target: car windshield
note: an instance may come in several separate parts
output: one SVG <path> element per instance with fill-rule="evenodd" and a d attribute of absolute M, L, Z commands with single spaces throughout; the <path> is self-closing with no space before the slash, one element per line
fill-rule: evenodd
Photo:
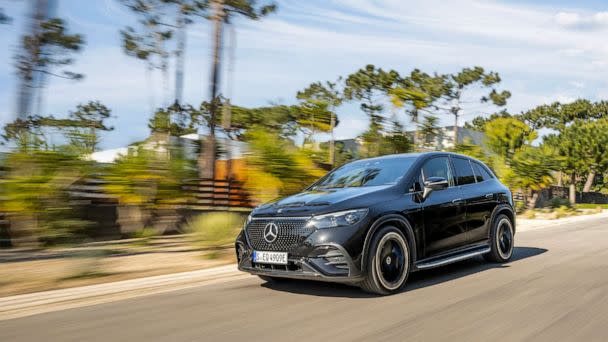
<path fill-rule="evenodd" d="M 313 189 L 326 188 L 336 188 L 353 187 L 374 186 L 396 184 L 408 171 L 416 159 L 415 157 L 403 158 L 379 159 L 358 161 L 344 165 L 329 174 L 313 186 Z"/>

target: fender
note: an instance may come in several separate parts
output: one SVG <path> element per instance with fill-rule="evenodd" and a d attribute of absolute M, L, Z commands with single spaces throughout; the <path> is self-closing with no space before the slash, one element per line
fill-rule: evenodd
<path fill-rule="evenodd" d="M 504 203 L 496 206 L 492 212 L 491 217 L 490 224 L 492 225 L 494 222 L 495 217 L 500 213 L 506 211 L 510 213 L 512 219 L 513 229 L 513 234 L 515 234 L 516 230 L 516 217 L 515 213 L 513 209 L 510 205 Z M 488 230 L 488 234 L 489 234 L 491 234 L 491 225 Z M 488 239 L 491 237 L 488 235 Z"/>
<path fill-rule="evenodd" d="M 416 248 L 416 241 L 412 227 L 408 220 L 404 217 L 398 214 L 389 214 L 379 218 L 373 223 L 368 231 L 364 242 L 362 255 L 361 262 L 361 271 L 362 273 L 366 272 L 367 263 L 366 260 L 367 258 L 369 245 L 373 236 L 378 229 L 388 222 L 398 222 L 401 226 L 396 228 L 402 228 L 403 231 L 410 244 L 410 257 L 412 261 L 412 265 L 416 260 L 417 251 Z"/>

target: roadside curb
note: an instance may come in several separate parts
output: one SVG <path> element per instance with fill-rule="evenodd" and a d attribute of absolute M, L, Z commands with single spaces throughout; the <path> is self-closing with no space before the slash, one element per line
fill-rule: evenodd
<path fill-rule="evenodd" d="M 31 293 L 0 298 L 0 321 L 54 311 L 90 305 L 110 302 L 124 299 L 194 287 L 219 283 L 232 280 L 247 278 L 251 276 L 238 271 L 235 264 L 207 269 L 141 278 L 72 288 Z"/>
<path fill-rule="evenodd" d="M 608 212 L 603 212 L 601 213 L 568 217 L 553 220 L 549 219 L 533 219 L 517 218 L 517 231 L 520 232 L 531 231 L 548 228 L 557 227 L 566 224 L 579 222 L 583 222 L 590 219 L 607 218 L 608 220 Z"/>

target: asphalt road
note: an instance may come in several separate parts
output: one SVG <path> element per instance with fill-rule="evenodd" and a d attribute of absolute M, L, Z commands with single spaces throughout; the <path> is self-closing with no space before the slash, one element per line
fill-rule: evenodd
<path fill-rule="evenodd" d="M 444 267 L 413 274 L 404 292 L 388 297 L 367 296 L 356 288 L 334 284 L 288 281 L 277 285 L 263 282 L 255 277 L 115 302 L 54 312 L 0 322 L 0 341 L 159 341 L 204 341 L 349 340 L 425 340 L 504 341 L 534 340 L 553 341 L 608 341 L 608 219 L 600 218 L 531 231 L 518 232 L 513 262 L 502 265 L 489 264 L 478 258 Z"/>

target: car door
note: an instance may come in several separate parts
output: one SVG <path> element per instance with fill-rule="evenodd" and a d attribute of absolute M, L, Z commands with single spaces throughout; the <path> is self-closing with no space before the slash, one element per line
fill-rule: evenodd
<path fill-rule="evenodd" d="M 491 217 L 493 209 L 496 205 L 496 201 L 489 182 L 487 182 L 482 172 L 477 163 L 467 158 L 459 157 L 451 157 L 455 172 L 456 183 L 460 188 L 466 208 L 466 239 L 468 244 L 470 244 L 488 239 L 488 235 Z"/>
<path fill-rule="evenodd" d="M 425 244 L 425 257 L 431 257 L 461 246 L 466 243 L 465 236 L 466 231 L 465 220 L 465 209 L 463 204 L 460 189 L 455 186 L 452 170 L 448 156 L 438 156 L 427 160 L 421 169 L 421 176 L 424 181 L 430 177 L 440 177 L 448 179 L 449 187 L 443 190 L 433 191 L 422 203 L 424 222 Z"/>

